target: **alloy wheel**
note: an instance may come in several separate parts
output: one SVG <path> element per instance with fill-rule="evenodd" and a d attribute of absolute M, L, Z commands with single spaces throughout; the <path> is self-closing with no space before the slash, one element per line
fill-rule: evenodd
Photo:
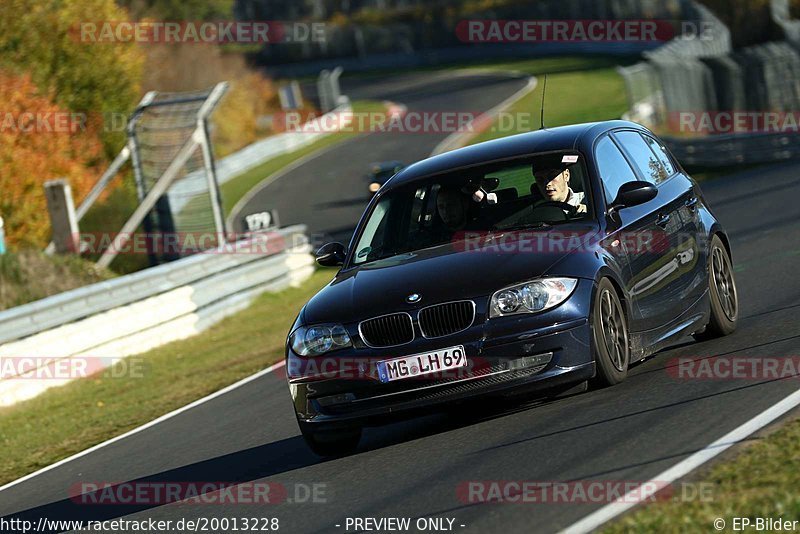
<path fill-rule="evenodd" d="M 612 295 L 610 290 L 605 289 L 601 295 L 600 304 L 600 315 L 601 329 L 605 346 L 614 367 L 620 372 L 624 371 L 628 360 L 628 337 L 626 324 L 621 307 L 617 299 Z"/>
<path fill-rule="evenodd" d="M 735 286 L 729 263 L 724 256 L 724 252 L 720 247 L 715 247 L 712 253 L 712 279 L 717 292 L 722 310 L 729 321 L 735 321 L 738 311 L 738 303 Z"/>

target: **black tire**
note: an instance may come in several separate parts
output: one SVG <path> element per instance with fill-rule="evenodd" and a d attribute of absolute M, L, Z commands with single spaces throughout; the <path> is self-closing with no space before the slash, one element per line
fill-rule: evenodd
<path fill-rule="evenodd" d="M 736 330 L 739 315 L 738 292 L 736 288 L 731 260 L 726 248 L 718 236 L 714 235 L 710 244 L 708 258 L 708 281 L 710 304 L 710 321 L 702 333 L 695 334 L 695 338 L 699 340 L 706 340 L 729 335 Z"/>
<path fill-rule="evenodd" d="M 615 288 L 609 280 L 604 278 L 600 282 L 595 293 L 591 316 L 591 323 L 593 334 L 593 347 L 596 369 L 596 375 L 592 382 L 594 386 L 603 387 L 615 385 L 625 380 L 627 376 L 630 359 L 630 350 L 628 320 Z"/>
<path fill-rule="evenodd" d="M 316 454 L 323 457 L 340 456 L 351 454 L 356 450 L 362 435 L 362 429 L 359 427 L 329 427 L 325 425 L 313 425 L 298 421 L 299 428 L 304 439 L 311 450 Z"/>

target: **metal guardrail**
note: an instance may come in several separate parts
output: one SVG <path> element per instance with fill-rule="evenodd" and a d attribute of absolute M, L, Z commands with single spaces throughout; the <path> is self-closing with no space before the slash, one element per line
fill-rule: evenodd
<path fill-rule="evenodd" d="M 32 334 L 159 294 L 233 268 L 250 263 L 265 260 L 264 256 L 255 254 L 233 254 L 225 252 L 221 248 L 145 270 L 62 293 L 31 303 L 19 306 L 0 312 L 0 344 L 23 338 Z M 285 242 L 292 241 L 303 242 L 305 226 L 300 225 L 290 227 L 262 236 L 254 236 L 253 241 L 270 237 L 279 237 Z M 238 246 L 245 247 L 248 242 L 242 240 Z"/>
<path fill-rule="evenodd" d="M 188 337 L 245 307 L 260 293 L 279 290 L 298 283 L 312 274 L 314 266 L 304 226 L 299 225 L 269 233 L 256 235 L 250 239 L 227 245 L 228 249 L 217 249 L 126 276 L 81 288 L 8 310 L 0 313 L 0 358 L 27 358 L 50 361 L 76 357 L 99 358 L 109 366 L 116 359 L 140 353 L 168 342 Z M 2 377 L 0 381 L 0 406 L 13 404 L 69 380 Z"/>

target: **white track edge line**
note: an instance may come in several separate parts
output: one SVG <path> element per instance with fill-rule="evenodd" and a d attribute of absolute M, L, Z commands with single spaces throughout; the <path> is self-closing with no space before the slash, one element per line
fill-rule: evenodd
<path fill-rule="evenodd" d="M 351 137 L 340 140 L 334 140 L 332 144 L 326 146 L 313 151 L 289 163 L 282 168 L 267 176 L 249 190 L 235 203 L 226 220 L 226 225 L 230 228 L 239 217 L 241 212 L 251 200 L 268 187 L 291 172 L 330 152 L 358 139 L 361 139 L 371 134 L 370 133 L 357 133 Z M 398 105 L 406 108 L 403 104 L 395 102 L 383 101 L 384 106 L 388 109 L 390 105 Z M 306 147 L 302 147 L 295 150 L 298 151 Z"/>
<path fill-rule="evenodd" d="M 362 137 L 362 135 L 358 135 L 341 140 L 335 141 L 330 145 L 315 150 L 289 163 L 285 166 L 264 178 L 249 190 L 236 202 L 231 210 L 229 215 L 226 219 L 226 224 L 229 228 L 233 225 L 234 221 L 240 217 L 240 213 L 244 208 L 256 195 L 281 178 L 300 167 L 338 148 L 345 144 Z M 303 149 L 299 147 L 298 151 Z"/>
<path fill-rule="evenodd" d="M 499 114 L 503 112 L 531 92 L 535 90 L 538 84 L 538 79 L 534 76 L 529 76 L 525 86 L 489 110 L 482 114 L 482 116 L 491 118 L 493 122 Z M 429 157 L 431 157 L 463 147 L 463 143 L 471 139 L 479 134 L 479 132 L 468 131 L 464 132 L 454 132 L 435 146 Z M 512 76 L 516 76 L 515 72 L 509 72 L 505 75 Z"/>
<path fill-rule="evenodd" d="M 151 421 L 122 434 L 93 446 L 89 448 L 6 484 L 0 487 L 1 492 L 44 473 L 96 451 L 107 446 L 136 434 L 159 424 L 191 409 L 228 393 L 240 387 L 272 372 L 284 366 L 286 361 L 281 361 L 273 365 L 209 395 L 159 417 Z"/>
<path fill-rule="evenodd" d="M 647 486 L 654 487 L 649 483 L 670 484 L 688 474 L 692 471 L 771 423 L 783 415 L 800 405 L 800 389 L 778 402 L 719 439 L 648 481 Z M 635 488 L 619 501 L 608 504 L 562 530 L 558 534 L 583 534 L 593 530 L 649 498 L 655 491 L 641 491 Z"/>

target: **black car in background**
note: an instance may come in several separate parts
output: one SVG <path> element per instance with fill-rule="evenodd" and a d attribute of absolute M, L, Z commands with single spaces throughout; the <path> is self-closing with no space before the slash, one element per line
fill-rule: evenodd
<path fill-rule="evenodd" d="M 380 188 L 393 176 L 402 170 L 405 166 L 401 161 L 388 161 L 386 162 L 381 162 L 370 164 L 370 171 L 367 177 L 368 189 L 370 197 L 377 193 Z"/>
<path fill-rule="evenodd" d="M 311 448 L 319 454 L 340 454 L 356 448 L 363 427 L 445 404 L 457 410 L 460 400 L 531 392 L 546 396 L 582 387 L 589 381 L 609 386 L 625 380 L 630 365 L 689 335 L 716 336 L 729 334 L 737 327 L 738 305 L 728 237 L 709 209 L 698 186 L 651 131 L 631 122 L 614 121 L 542 130 L 464 148 L 410 165 L 380 188 L 363 215 L 348 248 L 332 242 L 316 253 L 320 265 L 341 267 L 333 280 L 304 306 L 289 333 L 286 350 L 288 380 L 300 429 Z"/>

